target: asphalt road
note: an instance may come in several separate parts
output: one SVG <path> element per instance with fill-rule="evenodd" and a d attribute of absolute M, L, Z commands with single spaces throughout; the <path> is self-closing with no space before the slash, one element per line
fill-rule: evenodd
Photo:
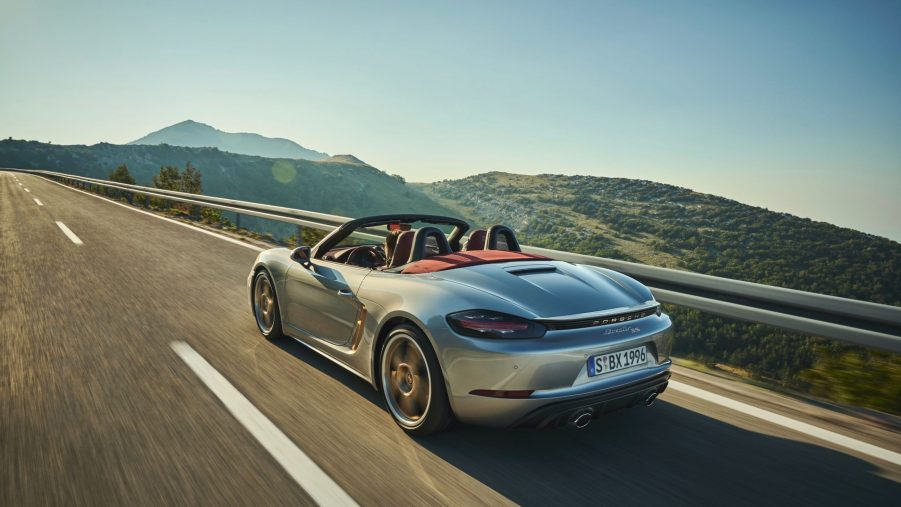
<path fill-rule="evenodd" d="M 169 346 L 172 341 L 186 341 L 360 505 L 552 505 L 740 504 L 897 505 L 901 498 L 900 467 L 671 389 L 652 407 L 615 412 L 581 431 L 494 430 L 459 426 L 449 433 L 426 439 L 411 439 L 396 427 L 369 385 L 292 341 L 270 343 L 260 337 L 250 315 L 244 282 L 256 251 L 68 189 L 32 175 L 0 172 L 0 505 L 309 505 L 310 497 L 232 415 Z M 901 453 L 897 429 L 700 375 L 675 375 L 678 380 Z M 75 244 L 55 222 L 62 222 L 83 244 Z"/>

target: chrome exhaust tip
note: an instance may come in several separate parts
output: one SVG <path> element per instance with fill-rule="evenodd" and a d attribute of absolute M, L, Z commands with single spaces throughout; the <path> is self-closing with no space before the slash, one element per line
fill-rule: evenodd
<path fill-rule="evenodd" d="M 583 429 L 588 426 L 591 422 L 593 418 L 593 411 L 589 410 L 585 410 L 583 411 L 577 412 L 575 416 L 571 419 L 571 425 L 577 429 Z"/>
<path fill-rule="evenodd" d="M 647 406 L 651 406 L 656 400 L 658 396 L 658 392 L 651 392 L 653 393 L 649 394 L 645 400 L 645 405 Z"/>

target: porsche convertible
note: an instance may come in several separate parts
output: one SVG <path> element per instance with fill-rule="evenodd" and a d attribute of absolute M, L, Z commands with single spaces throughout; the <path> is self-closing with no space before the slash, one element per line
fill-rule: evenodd
<path fill-rule="evenodd" d="M 502 225 L 470 231 L 469 223 L 456 218 L 413 214 L 364 217 L 343 223 L 313 247 L 276 248 L 259 253 L 248 278 L 249 305 L 261 334 L 270 340 L 286 336 L 298 341 L 370 383 L 379 391 L 391 416 L 408 434 L 427 435 L 446 429 L 453 421 L 488 426 L 583 427 L 606 412 L 636 405 L 650 405 L 667 387 L 671 367 L 672 324 L 648 288 L 621 273 L 598 267 L 574 264 L 522 252 L 513 230 Z"/>

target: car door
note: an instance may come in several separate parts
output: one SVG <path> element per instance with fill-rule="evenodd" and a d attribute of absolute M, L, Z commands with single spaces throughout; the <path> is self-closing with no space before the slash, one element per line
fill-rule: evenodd
<path fill-rule="evenodd" d="M 362 306 L 356 295 L 357 290 L 370 269 L 319 260 L 315 260 L 307 267 L 298 263 L 289 268 L 286 279 L 286 311 L 285 320 L 290 334 L 300 333 L 338 345 L 346 344 L 352 337 Z"/>

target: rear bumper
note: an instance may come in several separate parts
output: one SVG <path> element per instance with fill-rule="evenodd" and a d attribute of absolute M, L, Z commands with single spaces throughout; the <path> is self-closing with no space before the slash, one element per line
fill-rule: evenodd
<path fill-rule="evenodd" d="M 591 407 L 597 415 L 644 400 L 643 396 L 663 387 L 669 378 L 672 327 L 670 319 L 665 315 L 648 317 L 614 326 L 549 332 L 544 338 L 535 340 L 494 340 L 467 338 L 436 326 L 428 328 L 440 347 L 436 347 L 447 385 L 450 402 L 456 416 L 461 422 L 478 425 L 501 427 L 524 425 L 544 426 L 571 407 Z M 590 356 L 629 349 L 643 345 L 648 348 L 648 362 L 623 371 L 595 377 L 590 376 L 587 368 Z M 476 393 L 483 390 L 500 391 L 533 391 L 526 398 L 507 398 L 488 396 Z"/>
<path fill-rule="evenodd" d="M 593 419 L 618 409 L 643 404 L 652 393 L 660 394 L 666 389 L 670 375 L 671 361 L 667 359 L 658 365 L 617 375 L 603 380 L 568 388 L 536 391 L 528 398 L 518 399 L 509 399 L 472 395 L 455 397 L 452 404 L 457 418 L 463 423 L 497 427 L 557 427 L 567 424 L 576 415 L 590 410 Z"/>
<path fill-rule="evenodd" d="M 554 402 L 533 410 L 514 422 L 510 426 L 519 426 L 543 428 L 548 427 L 560 427 L 572 422 L 576 415 L 587 412 L 591 413 L 592 419 L 619 409 L 645 404 L 649 397 L 658 395 L 664 392 L 668 385 L 668 380 L 672 374 L 667 370 L 653 376 L 607 390 L 598 392 L 574 399 Z"/>

